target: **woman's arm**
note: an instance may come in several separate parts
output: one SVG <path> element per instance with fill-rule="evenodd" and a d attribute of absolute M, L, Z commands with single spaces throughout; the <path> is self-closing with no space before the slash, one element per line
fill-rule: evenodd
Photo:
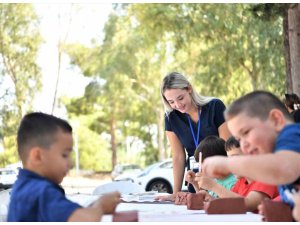
<path fill-rule="evenodd" d="M 226 141 L 231 135 L 231 134 L 227 126 L 227 123 L 225 122 L 218 127 L 219 137 Z"/>
<path fill-rule="evenodd" d="M 170 144 L 172 152 L 173 166 L 173 171 L 174 185 L 173 194 L 175 194 L 179 191 L 181 191 L 184 174 L 185 168 L 185 159 L 186 161 L 185 152 L 182 144 L 179 140 L 175 133 L 170 131 L 166 131 L 166 134 Z"/>

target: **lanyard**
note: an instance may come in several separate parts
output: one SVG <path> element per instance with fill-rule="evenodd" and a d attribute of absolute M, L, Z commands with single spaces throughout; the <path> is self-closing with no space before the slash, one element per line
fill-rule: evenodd
<path fill-rule="evenodd" d="M 195 150 L 197 147 L 199 142 L 200 126 L 200 116 L 201 114 L 199 109 L 198 111 L 198 123 L 197 138 L 195 136 L 191 121 L 190 117 L 187 115 L 189 123 L 190 128 L 193 138 L 195 146 Z"/>

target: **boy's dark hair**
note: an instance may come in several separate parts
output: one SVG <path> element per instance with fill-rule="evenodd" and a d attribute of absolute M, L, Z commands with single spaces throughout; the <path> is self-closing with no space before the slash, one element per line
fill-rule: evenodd
<path fill-rule="evenodd" d="M 225 150 L 225 142 L 223 139 L 216 136 L 208 136 L 202 140 L 195 151 L 194 156 L 196 161 L 199 162 L 199 152 L 202 152 L 202 161 L 208 157 L 214 156 L 216 155 L 227 156 L 227 154 Z"/>
<path fill-rule="evenodd" d="M 239 148 L 240 146 L 239 140 L 238 142 L 232 135 L 225 143 L 225 151 L 227 152 L 233 149 L 234 148 Z"/>
<path fill-rule="evenodd" d="M 35 113 L 30 113 L 24 116 L 19 126 L 17 136 L 18 153 L 22 161 L 26 160 L 29 150 L 34 147 L 37 146 L 47 149 L 55 142 L 55 134 L 60 130 L 66 133 L 72 133 L 72 128 L 67 121 L 64 120 L 51 115 L 39 112 L 33 112 Z"/>
<path fill-rule="evenodd" d="M 226 109 L 224 114 L 225 114 L 226 119 L 229 119 L 239 114 L 244 112 L 250 117 L 257 117 L 262 120 L 266 120 L 268 118 L 269 112 L 273 109 L 277 109 L 281 111 L 286 119 L 293 121 L 292 117 L 291 116 L 284 105 L 281 101 L 279 101 L 281 100 L 271 93 L 266 91 L 253 91 L 243 96 L 236 100 Z"/>

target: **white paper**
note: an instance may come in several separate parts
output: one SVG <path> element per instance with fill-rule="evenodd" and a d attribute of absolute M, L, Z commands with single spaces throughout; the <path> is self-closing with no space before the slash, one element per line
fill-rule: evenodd
<path fill-rule="evenodd" d="M 123 194 L 121 197 L 122 200 L 126 202 L 133 202 L 131 201 L 140 202 L 152 202 L 156 201 L 155 198 L 157 196 L 158 192 L 156 191 L 152 191 L 148 192 L 134 193 L 127 194 Z"/>

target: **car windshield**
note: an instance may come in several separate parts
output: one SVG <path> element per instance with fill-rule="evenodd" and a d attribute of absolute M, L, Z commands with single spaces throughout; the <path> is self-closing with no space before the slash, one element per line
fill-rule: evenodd
<path fill-rule="evenodd" d="M 161 163 L 159 162 L 154 164 L 153 164 L 147 167 L 142 171 L 145 173 L 147 173 L 151 170 L 153 170 L 151 169 L 155 167 L 159 164 Z"/>
<path fill-rule="evenodd" d="M 173 168 L 173 166 L 172 161 L 168 161 L 160 165 L 160 168 Z"/>
<path fill-rule="evenodd" d="M 160 160 L 160 162 L 155 163 L 147 167 L 143 170 L 143 173 L 147 173 L 154 168 L 158 166 L 161 168 L 172 168 L 172 161 L 164 162 L 163 164 Z"/>

